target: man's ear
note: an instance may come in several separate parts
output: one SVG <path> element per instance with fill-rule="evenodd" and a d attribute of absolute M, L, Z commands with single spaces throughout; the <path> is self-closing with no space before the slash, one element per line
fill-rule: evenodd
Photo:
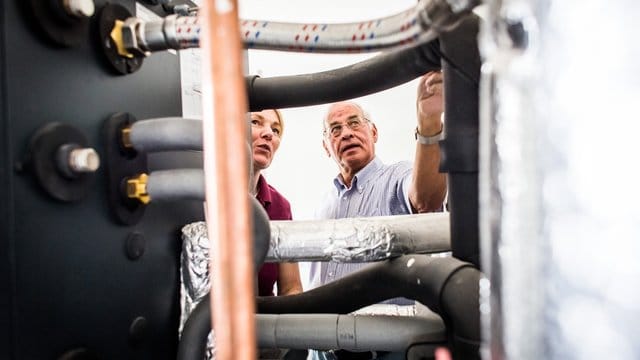
<path fill-rule="evenodd" d="M 372 127 L 371 129 L 373 138 L 374 139 L 374 143 L 377 143 L 378 138 L 378 134 L 376 125 L 373 123 L 371 123 Z"/>
<path fill-rule="evenodd" d="M 328 157 L 331 157 L 331 154 L 326 144 L 326 141 L 323 139 L 322 143 L 323 147 L 325 150 Z"/>

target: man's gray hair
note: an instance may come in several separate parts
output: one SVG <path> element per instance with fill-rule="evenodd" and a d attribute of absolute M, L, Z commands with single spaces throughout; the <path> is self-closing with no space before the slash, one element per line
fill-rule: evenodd
<path fill-rule="evenodd" d="M 372 122 L 369 114 L 362 106 L 355 102 L 349 101 L 340 101 L 342 102 L 337 102 L 330 104 L 323 119 L 323 131 L 326 132 L 327 128 L 326 128 L 332 108 L 337 104 L 349 104 L 357 108 L 360 113 L 365 120 L 369 122 Z"/>

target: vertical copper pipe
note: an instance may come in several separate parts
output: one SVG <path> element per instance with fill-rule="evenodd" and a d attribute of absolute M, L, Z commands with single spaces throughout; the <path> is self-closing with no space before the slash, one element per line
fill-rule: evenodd
<path fill-rule="evenodd" d="M 203 88 L 203 136 L 204 166 L 206 182 L 206 210 L 209 236 L 211 240 L 212 311 L 216 342 L 216 352 L 218 360 L 252 360 L 256 358 L 252 256 L 250 244 L 250 222 L 247 192 L 248 180 L 246 133 L 246 120 L 247 103 L 243 74 L 243 61 L 236 0 L 213 0 L 203 2 L 201 14 L 202 18 Z"/>

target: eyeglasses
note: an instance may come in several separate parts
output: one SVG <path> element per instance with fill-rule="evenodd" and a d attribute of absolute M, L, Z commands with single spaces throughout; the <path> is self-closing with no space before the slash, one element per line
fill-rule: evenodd
<path fill-rule="evenodd" d="M 362 119 L 358 117 L 347 119 L 346 123 L 340 123 L 332 124 L 329 128 L 329 133 L 332 137 L 337 138 L 342 134 L 343 128 L 345 125 L 354 131 L 360 129 L 368 119 L 364 118 Z M 325 129 L 325 135 L 327 132 Z"/>

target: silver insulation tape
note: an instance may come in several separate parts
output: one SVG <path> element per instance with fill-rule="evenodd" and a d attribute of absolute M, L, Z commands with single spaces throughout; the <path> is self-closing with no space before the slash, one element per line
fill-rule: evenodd
<path fill-rule="evenodd" d="M 271 244 L 266 258 L 266 262 L 300 261 L 370 262 L 410 253 L 430 253 L 450 251 L 449 213 L 430 213 L 428 214 L 388 216 L 382 217 L 351 218 L 331 220 L 287 221 L 271 221 Z"/>

